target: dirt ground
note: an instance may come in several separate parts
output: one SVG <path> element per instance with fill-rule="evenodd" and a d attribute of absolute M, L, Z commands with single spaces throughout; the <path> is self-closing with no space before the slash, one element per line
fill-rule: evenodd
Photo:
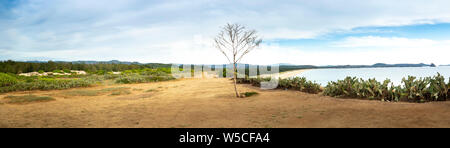
<path fill-rule="evenodd" d="M 259 92 L 259 95 L 241 99 L 235 98 L 231 81 L 227 79 L 184 79 L 164 82 L 141 84 L 98 86 L 89 88 L 48 91 L 17 92 L 0 95 L 0 100 L 9 95 L 21 95 L 32 94 L 40 96 L 53 96 L 56 101 L 21 104 L 0 104 L 0 127 L 133 127 L 160 127 L 169 128 L 173 127 L 214 128 L 278 128 L 283 127 L 287 128 L 296 127 L 450 127 L 450 102 L 436 102 L 420 104 L 412 103 L 398 103 L 349 99 L 340 99 L 304 93 L 295 91 L 277 90 L 264 90 L 248 85 L 239 85 L 240 92 L 251 91 Z M 79 96 L 67 95 L 67 92 L 75 90 L 97 90 L 116 87 L 130 87 L 131 94 L 112 96 L 105 94 L 98 96 Z M 147 92 L 150 88 L 155 91 Z"/>

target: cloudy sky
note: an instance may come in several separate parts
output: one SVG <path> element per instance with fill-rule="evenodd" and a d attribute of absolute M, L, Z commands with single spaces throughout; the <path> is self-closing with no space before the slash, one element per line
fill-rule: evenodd
<path fill-rule="evenodd" d="M 0 60 L 12 59 L 17 60 L 112 60 L 171 63 L 200 63 L 215 64 L 228 62 L 224 56 L 212 46 L 212 39 L 226 23 L 239 23 L 256 30 L 264 40 L 263 45 L 243 59 L 244 63 L 263 64 L 284 63 L 321 65 L 391 63 L 425 63 L 450 64 L 450 1 L 446 0 L 289 0 L 280 1 L 270 0 L 112 0 L 0 0 Z"/>

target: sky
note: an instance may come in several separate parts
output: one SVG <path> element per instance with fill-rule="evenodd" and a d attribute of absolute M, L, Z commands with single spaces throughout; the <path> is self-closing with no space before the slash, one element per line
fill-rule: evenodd
<path fill-rule="evenodd" d="M 95 60 L 99 61 L 112 60 L 163 63 L 222 64 L 228 61 L 213 45 L 213 39 L 226 23 L 239 23 L 257 31 L 263 42 L 259 47 L 244 57 L 242 63 L 265 64 L 286 63 L 304 65 L 352 65 L 382 63 L 421 63 L 450 64 L 450 2 L 446 0 L 288 0 L 281 1 L 269 0 L 100 0 L 1 0 L 0 4 L 0 60 L 51 60 L 62 61 Z"/>

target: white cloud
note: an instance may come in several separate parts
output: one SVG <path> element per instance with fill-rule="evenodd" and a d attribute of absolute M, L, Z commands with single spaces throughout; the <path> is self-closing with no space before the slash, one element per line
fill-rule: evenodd
<path fill-rule="evenodd" d="M 428 39 L 412 39 L 396 37 L 384 37 L 370 36 L 367 36 L 363 37 L 349 37 L 345 39 L 342 41 L 335 42 L 334 45 L 336 47 L 371 47 L 369 48 L 378 47 L 394 48 L 401 47 L 420 47 L 424 48 L 438 44 L 438 43 L 439 42 Z"/>
<path fill-rule="evenodd" d="M 365 37 L 350 37 L 340 42 L 336 42 L 329 47 L 325 47 L 327 50 L 316 51 L 308 50 L 304 48 L 290 47 L 282 47 L 275 45 L 266 45 L 261 47 L 261 50 L 249 55 L 248 60 L 249 63 L 262 63 L 266 64 L 277 63 L 286 63 L 310 65 L 331 65 L 364 64 L 368 65 L 376 63 L 417 63 L 421 62 L 428 63 L 446 64 L 450 62 L 448 56 L 450 53 L 450 40 L 445 40 L 441 41 L 425 39 L 413 39 L 390 37 L 384 37 L 369 36 Z"/>
<path fill-rule="evenodd" d="M 110 60 L 114 59 L 130 61 L 151 62 L 212 63 L 219 63 L 226 60 L 215 57 L 222 55 L 206 43 L 219 31 L 220 26 L 228 22 L 235 22 L 244 24 L 259 31 L 260 35 L 266 40 L 283 39 L 314 38 L 335 31 L 349 31 L 353 28 L 367 26 L 397 26 L 415 24 L 427 24 L 441 22 L 450 22 L 450 1 L 444 0 L 436 0 L 431 2 L 426 0 L 399 0 L 395 1 L 387 0 L 338 0 L 330 1 L 290 0 L 281 2 L 272 0 L 227 1 L 211 0 L 193 0 L 185 1 L 173 0 L 159 1 L 137 0 L 79 0 L 75 1 L 57 0 L 35 0 L 24 1 L 17 7 L 11 9 L 8 18 L 0 18 L 0 25 L 4 31 L 0 31 L 0 48 L 9 51 L 1 53 L 0 58 L 33 57 L 44 57 L 71 60 L 83 59 L 88 60 Z M 376 54 L 379 60 L 387 53 L 377 53 L 372 50 L 357 52 L 325 52 L 309 51 L 303 47 L 294 48 L 265 46 L 249 55 L 247 62 L 254 61 L 268 63 L 303 63 L 316 64 L 309 61 L 314 61 L 321 64 L 348 63 L 348 64 L 364 62 L 371 58 L 362 54 Z M 335 44 L 336 48 L 367 48 L 394 47 L 403 55 L 404 48 L 417 47 L 430 47 L 437 51 L 443 46 L 429 39 L 418 39 L 366 37 L 364 38 L 350 38 Z M 336 55 L 340 56 L 353 55 L 355 60 L 343 59 L 334 62 Z M 406 52 L 407 57 L 422 56 L 421 51 Z M 197 36 L 202 36 L 202 41 L 198 42 Z M 300 58 L 296 55 L 305 55 Z M 389 55 L 385 57 L 394 57 Z"/>

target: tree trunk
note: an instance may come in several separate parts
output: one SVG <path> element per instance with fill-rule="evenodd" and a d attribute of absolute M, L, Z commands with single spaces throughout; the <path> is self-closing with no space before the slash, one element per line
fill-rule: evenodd
<path fill-rule="evenodd" d="M 234 83 L 234 87 L 236 95 L 236 97 L 238 97 L 239 99 L 240 95 L 237 89 L 237 76 L 236 67 L 236 63 L 233 63 L 233 71 Z"/>

